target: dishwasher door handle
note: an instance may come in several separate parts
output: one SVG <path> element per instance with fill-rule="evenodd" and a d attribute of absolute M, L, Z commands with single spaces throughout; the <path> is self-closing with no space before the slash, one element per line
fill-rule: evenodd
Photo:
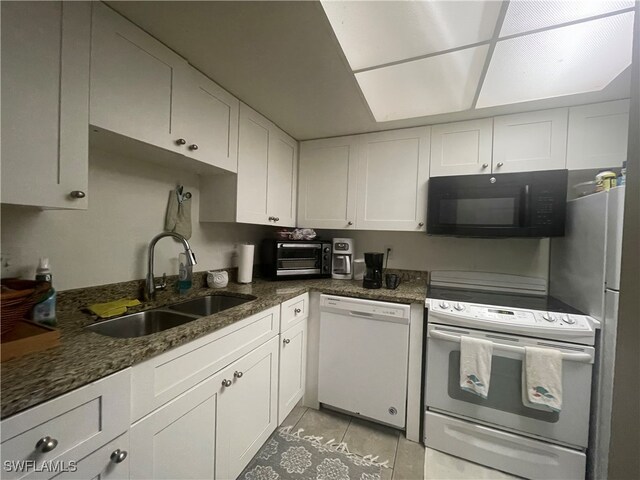
<path fill-rule="evenodd" d="M 353 311 L 349 311 L 349 315 L 352 316 L 364 318 L 373 318 L 373 314 L 369 313 Z"/>

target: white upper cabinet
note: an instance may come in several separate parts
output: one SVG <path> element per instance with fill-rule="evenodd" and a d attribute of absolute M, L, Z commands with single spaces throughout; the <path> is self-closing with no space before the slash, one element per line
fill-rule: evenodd
<path fill-rule="evenodd" d="M 569 119 L 567 157 L 567 168 L 571 170 L 620 167 L 627 157 L 627 149 L 629 122 L 629 99 L 574 107 L 569 108 Z"/>
<path fill-rule="evenodd" d="M 91 16 L 91 4 L 87 2 L 1 2 L 1 112 L 2 146 L 1 201 L 5 203 L 50 208 L 87 209 L 88 161 L 89 76 Z"/>
<path fill-rule="evenodd" d="M 269 120 L 244 104 L 240 104 L 237 175 L 210 175 L 201 179 L 200 221 L 225 222 L 235 222 L 294 227 L 296 220 L 296 205 L 298 150 L 297 141 L 290 137 Z"/>
<path fill-rule="evenodd" d="M 567 122 L 568 108 L 530 112 L 504 116 L 494 117 L 493 166 L 493 173 L 503 173 L 563 169 L 566 167 Z"/>
<path fill-rule="evenodd" d="M 186 149 L 186 145 L 177 145 L 178 138 L 172 129 L 172 113 L 177 69 L 186 67 L 186 62 L 166 47 L 139 28 L 101 3 L 96 2 L 94 6 L 91 57 L 91 98 L 90 121 L 92 125 L 153 145 L 172 150 Z"/>
<path fill-rule="evenodd" d="M 91 98 L 90 123 L 94 126 L 197 161 L 184 165 L 195 166 L 197 171 L 206 171 L 207 167 L 237 172 L 237 146 L 239 101 L 208 78 L 188 65 L 186 61 L 138 27 L 103 4 L 96 2 L 94 7 L 91 52 Z M 140 151 L 127 142 L 107 137 L 101 144 L 120 143 L 135 154 Z M 179 161 L 181 157 L 177 157 L 169 161 Z"/>
<path fill-rule="evenodd" d="M 491 173 L 493 132 L 493 118 L 483 119 L 431 126 L 431 143 L 430 176 L 435 177 L 440 176 Z"/>
<path fill-rule="evenodd" d="M 300 159 L 298 207 L 298 226 L 312 228 L 354 229 L 356 213 L 357 168 L 359 137 L 352 136 L 302 142 L 300 150 Z"/>
<path fill-rule="evenodd" d="M 191 67 L 177 70 L 176 99 L 174 103 L 174 122 L 175 136 L 185 140 L 183 154 L 228 171 L 237 172 L 238 127 L 239 101 L 207 77 Z"/>
<path fill-rule="evenodd" d="M 359 153 L 356 225 L 358 229 L 369 230 L 392 230 L 425 231 L 427 194 L 427 182 L 429 175 L 429 145 L 430 127 L 419 127 L 364 135 Z"/>

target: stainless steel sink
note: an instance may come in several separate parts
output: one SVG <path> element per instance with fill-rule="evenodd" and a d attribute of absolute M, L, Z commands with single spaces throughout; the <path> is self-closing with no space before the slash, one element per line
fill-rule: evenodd
<path fill-rule="evenodd" d="M 208 316 L 254 300 L 257 297 L 244 297 L 228 295 L 210 295 L 190 300 L 169 306 L 169 309 L 182 313 L 199 316 Z"/>
<path fill-rule="evenodd" d="M 192 321 L 197 319 L 198 315 L 189 315 L 165 309 L 157 309 L 127 315 L 110 320 L 101 321 L 86 327 L 89 330 L 102 335 L 121 338 L 133 338 L 148 335 L 169 329 Z"/>

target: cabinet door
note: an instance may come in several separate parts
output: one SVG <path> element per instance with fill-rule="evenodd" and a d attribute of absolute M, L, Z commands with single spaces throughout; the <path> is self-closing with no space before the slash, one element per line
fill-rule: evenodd
<path fill-rule="evenodd" d="M 177 136 L 172 132 L 172 110 L 176 68 L 184 67 L 185 62 L 173 52 L 139 28 L 101 3 L 95 2 L 94 7 L 91 55 L 91 85 L 90 120 L 91 124 L 162 148 L 184 152 L 187 145 L 176 145 Z"/>
<path fill-rule="evenodd" d="M 429 168 L 429 127 L 414 128 L 365 135 L 359 155 L 357 203 L 357 228 L 369 230 L 390 230 L 425 231 L 427 192 L 427 184 Z"/>
<path fill-rule="evenodd" d="M 551 110 L 539 111 L 498 117 L 494 117 L 493 173 L 502 173 L 549 170 L 566 168 L 567 115 L 569 111 L 565 108 Z"/>
<path fill-rule="evenodd" d="M 120 480 L 129 479 L 130 474 L 129 433 L 127 432 L 107 444 L 76 463 L 74 467 L 70 471 L 61 473 L 52 478 L 56 480 Z M 71 465 L 66 465 L 67 468 Z"/>
<path fill-rule="evenodd" d="M 567 149 L 567 168 L 571 170 L 620 167 L 627 157 L 627 148 L 629 124 L 629 99 L 610 102 L 574 107 L 569 108 L 568 144 Z"/>
<path fill-rule="evenodd" d="M 176 136 L 186 140 L 184 154 L 208 164 L 232 172 L 237 172 L 238 121 L 239 109 L 239 100 L 234 97 L 205 76 L 186 64 L 184 68 L 177 70 L 176 94 L 174 116 L 174 121 Z"/>
<path fill-rule="evenodd" d="M 267 197 L 267 208 L 269 215 L 275 218 L 274 223 L 279 226 L 288 227 L 296 227 L 296 221 L 297 166 L 298 162 L 298 146 L 296 141 L 275 126 L 270 130 L 268 168 Z"/>
<path fill-rule="evenodd" d="M 431 130 L 431 146 L 430 177 L 442 176 L 487 173 L 491 172 L 491 167 L 493 132 L 493 118 L 476 120 L 433 126 Z"/>
<path fill-rule="evenodd" d="M 1 2 L 1 84 L 2 174 L 1 186 L 3 203 L 35 206 L 48 208 L 87 209 L 87 199 L 69 196 L 72 191 L 87 192 L 88 174 L 89 63 L 90 57 L 91 4 L 87 2 Z"/>
<path fill-rule="evenodd" d="M 131 472 L 131 479 L 212 479 L 215 475 L 216 449 L 217 445 L 216 422 L 219 417 L 219 397 L 224 388 L 220 374 L 215 374 L 183 394 L 132 425 L 130 432 Z"/>
<path fill-rule="evenodd" d="M 354 136 L 301 142 L 300 153 L 299 188 L 298 197 L 298 226 L 311 228 L 355 229 L 356 206 L 358 137 Z"/>
<path fill-rule="evenodd" d="M 267 210 L 269 142 L 271 122 L 244 104 L 240 104 L 240 110 L 237 183 L 237 207 L 236 218 L 238 222 L 264 224 L 271 224 L 268 218 L 270 215 Z"/>
<path fill-rule="evenodd" d="M 279 400 L 278 415 L 279 423 L 283 421 L 292 410 L 304 394 L 305 388 L 306 359 L 307 351 L 307 319 L 290 328 L 280 336 L 280 353 Z"/>
<path fill-rule="evenodd" d="M 218 421 L 218 443 L 216 451 L 216 477 L 220 479 L 235 479 L 264 443 L 277 426 L 278 402 L 278 369 L 279 337 L 277 336 L 271 340 L 223 370 L 225 379 L 232 381 L 231 385 L 225 388 L 220 397 Z"/>

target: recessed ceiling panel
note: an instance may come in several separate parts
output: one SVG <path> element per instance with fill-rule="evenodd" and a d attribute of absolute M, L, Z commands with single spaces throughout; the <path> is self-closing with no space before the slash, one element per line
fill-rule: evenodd
<path fill-rule="evenodd" d="M 484 45 L 454 52 L 355 74 L 356 78 L 376 120 L 380 122 L 465 110 L 471 107 L 473 99 L 487 54 L 488 46 Z"/>
<path fill-rule="evenodd" d="M 322 4 L 338 40 L 353 70 L 358 70 L 489 40 L 494 32 L 501 5 L 499 1 L 323 1 Z"/>
<path fill-rule="evenodd" d="M 634 6 L 634 0 L 620 0 L 616 1 L 606 0 L 554 0 L 550 1 L 532 0 L 511 0 L 508 7 L 504 22 L 501 29 L 500 36 L 502 37 L 560 24 L 620 10 Z"/>
<path fill-rule="evenodd" d="M 497 42 L 477 104 L 478 108 L 509 104 L 601 90 L 631 64 L 633 29 L 633 12 L 627 13 Z"/>

